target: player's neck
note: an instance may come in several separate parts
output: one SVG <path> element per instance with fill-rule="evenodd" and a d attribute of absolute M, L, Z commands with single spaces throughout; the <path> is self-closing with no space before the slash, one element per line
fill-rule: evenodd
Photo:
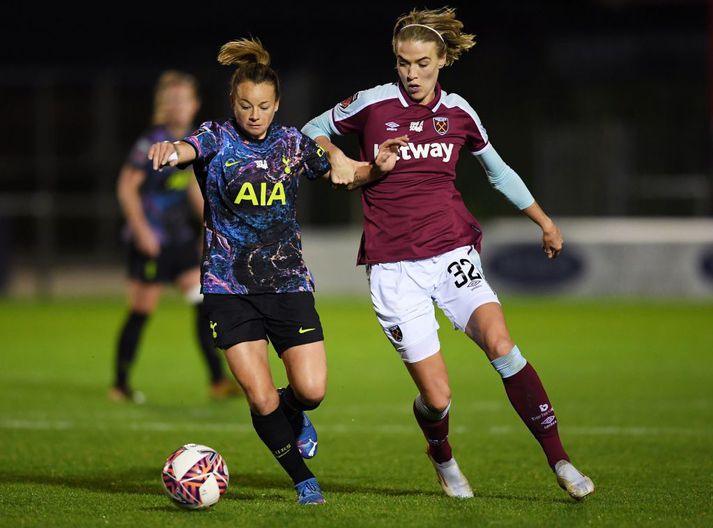
<path fill-rule="evenodd" d="M 423 105 L 427 105 L 433 101 L 435 97 L 436 92 L 434 87 L 434 89 L 420 101 L 418 103 Z"/>

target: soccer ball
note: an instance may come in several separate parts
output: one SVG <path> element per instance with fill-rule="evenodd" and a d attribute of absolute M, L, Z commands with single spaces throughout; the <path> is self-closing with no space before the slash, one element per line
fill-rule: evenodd
<path fill-rule="evenodd" d="M 227 489 L 229 478 L 228 468 L 220 454 L 209 447 L 198 444 L 186 444 L 172 453 L 165 462 L 162 473 L 164 488 L 168 496 L 181 506 L 194 509 L 207 508 L 218 502 Z"/>

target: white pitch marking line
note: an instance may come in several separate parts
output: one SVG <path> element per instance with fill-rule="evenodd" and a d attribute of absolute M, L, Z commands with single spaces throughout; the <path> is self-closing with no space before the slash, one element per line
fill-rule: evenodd
<path fill-rule="evenodd" d="M 253 431 L 252 425 L 241 423 L 186 423 L 164 422 L 132 422 L 125 425 L 118 425 L 112 422 L 81 422 L 41 420 L 0 419 L 0 429 L 11 430 L 113 430 L 166 432 L 177 431 L 247 432 Z M 674 428 L 625 426 L 575 427 L 563 427 L 565 434 L 596 436 L 657 436 L 674 435 L 697 436 L 713 436 L 713 429 Z M 318 427 L 319 431 L 338 434 L 342 433 L 369 432 L 388 434 L 413 434 L 418 430 L 416 425 L 372 425 L 353 423 L 349 424 L 326 424 Z M 487 434 L 498 435 L 520 434 L 525 432 L 524 427 L 512 426 L 492 426 L 487 429 Z M 451 428 L 451 433 L 460 434 L 474 431 L 473 428 L 462 425 Z"/>
<path fill-rule="evenodd" d="M 71 422 L 67 421 L 32 420 L 3 420 L 0 424 L 0 428 L 7 429 L 20 429 L 43 430 L 66 430 L 75 428 L 75 424 Z"/>

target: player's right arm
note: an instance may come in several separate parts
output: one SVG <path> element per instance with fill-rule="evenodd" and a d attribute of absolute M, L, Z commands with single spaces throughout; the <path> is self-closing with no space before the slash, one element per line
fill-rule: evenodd
<path fill-rule="evenodd" d="M 160 242 L 156 234 L 151 227 L 144 213 L 139 190 L 146 176 L 146 172 L 128 163 L 122 167 L 117 184 L 117 197 L 132 234 L 134 242 L 140 251 L 152 257 L 156 257 L 160 252 Z"/>
<path fill-rule="evenodd" d="M 380 179 L 393 168 L 397 158 L 397 148 L 406 144 L 408 137 L 404 136 L 387 141 L 380 146 L 379 152 L 372 163 L 354 160 L 345 155 L 343 151 L 331 142 L 331 135 L 340 133 L 333 121 L 332 116 L 333 110 L 329 110 L 309 121 L 303 128 L 302 132 L 313 139 L 319 146 L 327 152 L 332 166 L 329 178 L 334 186 L 345 186 L 349 191 L 376 181 Z M 353 124 L 350 128 L 356 128 Z"/>
<path fill-rule="evenodd" d="M 383 85 L 356 93 L 330 109 L 312 119 L 302 128 L 302 132 L 313 140 L 328 153 L 332 169 L 330 177 L 333 184 L 351 189 L 373 182 L 381 178 L 385 173 L 379 169 L 378 164 L 353 160 L 344 154 L 345 153 L 330 141 L 333 136 L 361 132 L 366 125 L 372 104 L 395 96 L 394 85 Z"/>
<path fill-rule="evenodd" d="M 223 133 L 220 124 L 212 121 L 206 121 L 197 130 L 182 140 L 171 142 L 165 141 L 153 144 L 149 149 L 147 155 L 152 162 L 154 170 L 158 170 L 167 165 L 174 167 L 178 166 L 187 165 L 197 160 L 207 163 L 216 155 L 223 145 Z"/>
<path fill-rule="evenodd" d="M 329 176 L 332 184 L 336 186 L 344 186 L 348 190 L 352 190 L 374 182 L 380 179 L 393 169 L 398 158 L 398 148 L 407 144 L 408 136 L 403 136 L 387 140 L 379 146 L 379 150 L 374 162 L 355 161 L 348 157 L 325 136 L 317 136 L 314 141 L 327 152 L 332 166 Z"/>
<path fill-rule="evenodd" d="M 167 165 L 174 167 L 178 165 L 187 164 L 195 160 L 197 156 L 194 148 L 186 142 L 182 141 L 169 142 L 169 141 L 155 143 L 149 148 L 148 155 L 148 159 L 152 161 L 154 170 L 159 170 Z"/>

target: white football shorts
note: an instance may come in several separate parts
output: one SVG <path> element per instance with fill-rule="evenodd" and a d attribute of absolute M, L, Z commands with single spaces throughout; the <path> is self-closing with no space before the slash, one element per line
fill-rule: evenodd
<path fill-rule="evenodd" d="M 464 246 L 434 257 L 420 260 L 378 264 L 367 266 L 372 303 L 378 320 L 385 334 L 405 362 L 412 363 L 420 361 L 438 352 L 440 348 L 438 333 L 439 326 L 435 316 L 434 301 L 458 330 L 463 331 L 473 311 L 485 303 L 500 303 L 497 296 L 485 279 L 479 255 L 473 246 Z"/>

